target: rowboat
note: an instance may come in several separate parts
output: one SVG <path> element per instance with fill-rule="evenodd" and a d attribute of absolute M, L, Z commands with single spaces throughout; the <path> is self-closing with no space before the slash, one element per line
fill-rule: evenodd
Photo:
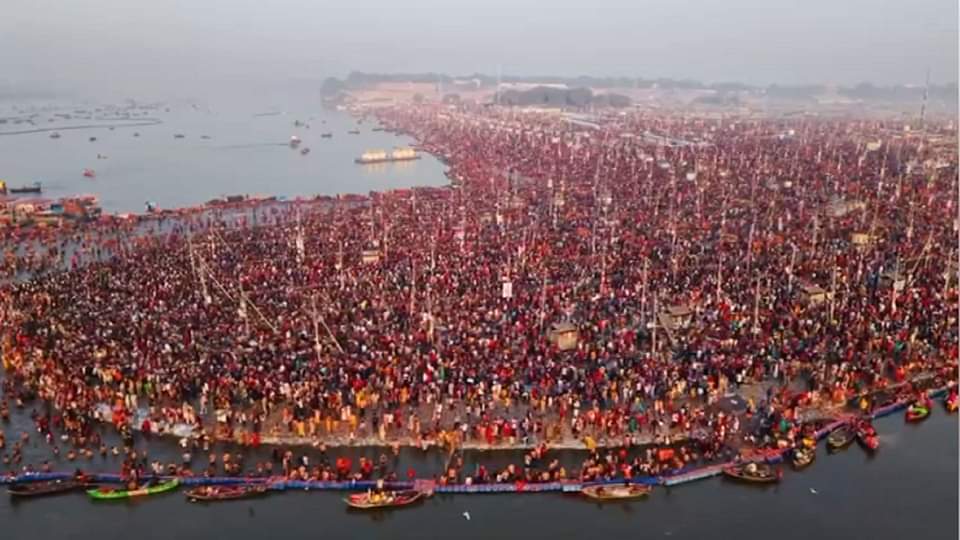
<path fill-rule="evenodd" d="M 782 473 L 766 464 L 755 463 L 751 462 L 745 464 L 735 465 L 723 468 L 723 473 L 728 477 L 736 480 L 753 483 L 774 483 L 779 482 Z"/>
<path fill-rule="evenodd" d="M 836 451 L 845 448 L 851 444 L 855 438 L 854 432 L 847 426 L 841 426 L 830 433 L 827 438 L 827 445 L 829 450 Z"/>
<path fill-rule="evenodd" d="M 361 493 L 351 495 L 343 501 L 350 507 L 356 509 L 367 510 L 407 506 L 416 502 L 422 498 L 423 492 L 415 490 L 405 490 L 407 491 L 389 492 L 381 494 L 369 493 Z"/>
<path fill-rule="evenodd" d="M 171 480 L 150 486 L 145 486 L 131 490 L 122 490 L 110 488 L 102 488 L 88 490 L 87 493 L 90 497 L 96 500 L 114 500 L 154 495 L 174 490 L 179 486 L 179 479 L 173 479 Z"/>
<path fill-rule="evenodd" d="M 42 186 L 40 182 L 36 182 L 32 185 L 27 185 L 19 187 L 12 187 L 8 189 L 11 194 L 37 194 L 42 193 Z"/>
<path fill-rule="evenodd" d="M 11 497 L 37 497 L 54 495 L 92 488 L 93 484 L 79 480 L 69 479 L 18 483 L 8 486 L 8 492 Z"/>
<path fill-rule="evenodd" d="M 924 420 L 929 417 L 930 409 L 926 404 L 918 403 L 914 403 L 907 408 L 905 415 L 905 420 L 908 422 L 919 422 Z"/>
<path fill-rule="evenodd" d="M 265 495 L 267 491 L 267 486 L 263 485 L 251 485 L 249 486 L 208 486 L 200 487 L 186 491 L 185 495 L 190 502 L 210 502 L 234 500 L 257 497 Z"/>
<path fill-rule="evenodd" d="M 638 484 L 630 485 L 597 485 L 585 487 L 580 492 L 587 497 L 596 500 L 628 500 L 641 498 L 649 494 L 653 490 L 650 486 Z"/>
<path fill-rule="evenodd" d="M 807 467 L 816 459 L 816 452 L 815 448 L 796 448 L 793 452 L 791 463 L 795 470 L 799 470 Z"/>

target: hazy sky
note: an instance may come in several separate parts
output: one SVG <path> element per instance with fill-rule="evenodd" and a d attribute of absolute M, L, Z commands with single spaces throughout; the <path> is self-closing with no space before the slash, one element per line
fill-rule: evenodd
<path fill-rule="evenodd" d="M 344 74 L 349 71 L 441 71 L 450 73 L 495 72 L 500 64 L 504 74 L 617 75 L 760 83 L 922 83 L 928 65 L 935 83 L 958 80 L 958 0 L 593 0 L 337 0 L 3 0 L 0 9 L 0 81 L 11 83 L 44 81 L 66 88 L 110 88 L 134 91 L 195 86 L 214 81 L 284 81 Z"/>

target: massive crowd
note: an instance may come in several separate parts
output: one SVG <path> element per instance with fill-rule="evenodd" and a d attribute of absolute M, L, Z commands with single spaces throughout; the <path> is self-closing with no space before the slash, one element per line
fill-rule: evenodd
<path fill-rule="evenodd" d="M 35 278 L 7 283 L 1 288 L 3 363 L 13 400 L 37 397 L 52 403 L 66 432 L 85 437 L 95 419 L 152 433 L 192 425 L 193 433 L 253 445 L 269 441 L 539 447 L 542 443 L 619 447 L 650 440 L 664 446 L 692 436 L 703 444 L 679 461 L 720 453 L 728 445 L 788 443 L 799 436 L 804 417 L 864 395 L 857 404 L 868 410 L 878 390 L 925 374 L 955 380 L 957 360 L 957 131 L 931 125 L 921 132 L 883 121 L 714 119 L 635 113 L 597 118 L 595 127 L 576 126 L 553 114 L 421 105 L 380 109 L 376 115 L 387 128 L 408 133 L 450 166 L 451 187 L 406 189 L 316 201 L 185 212 L 145 226 L 109 223 L 19 238 L 6 255 L 7 278 L 29 269 Z M 596 476 L 626 467 L 649 468 L 656 460 L 631 462 L 615 453 L 593 455 L 583 469 Z M 743 410 L 733 410 L 725 396 L 745 385 L 754 391 Z"/>

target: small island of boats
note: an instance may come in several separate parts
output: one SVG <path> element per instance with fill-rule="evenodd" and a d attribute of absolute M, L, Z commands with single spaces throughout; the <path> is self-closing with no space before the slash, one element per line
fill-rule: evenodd
<path fill-rule="evenodd" d="M 361 156 L 355 159 L 355 163 L 360 164 L 369 164 L 402 161 L 416 160 L 421 158 L 416 151 L 410 148 L 401 148 L 393 151 L 388 154 L 386 151 L 378 150 L 364 152 Z"/>

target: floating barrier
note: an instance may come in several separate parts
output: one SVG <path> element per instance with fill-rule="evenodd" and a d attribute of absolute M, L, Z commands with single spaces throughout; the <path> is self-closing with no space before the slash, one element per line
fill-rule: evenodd
<path fill-rule="evenodd" d="M 678 475 L 669 476 L 661 478 L 661 484 L 665 486 L 673 486 L 701 480 L 722 474 L 722 469 L 735 463 L 731 461 L 726 463 L 698 468 Z"/>
<path fill-rule="evenodd" d="M 564 482 L 536 483 L 515 482 L 507 484 L 477 484 L 467 485 L 463 484 L 449 485 L 437 485 L 434 493 L 441 494 L 479 494 L 502 493 L 529 493 L 562 492 L 565 490 L 565 486 L 572 486 L 572 483 Z"/>

